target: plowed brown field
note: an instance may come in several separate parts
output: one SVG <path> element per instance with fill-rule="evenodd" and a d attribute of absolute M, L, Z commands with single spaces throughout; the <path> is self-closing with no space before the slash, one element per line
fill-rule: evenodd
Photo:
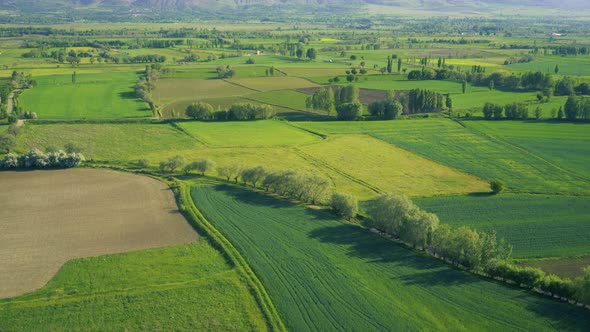
<path fill-rule="evenodd" d="M 196 241 L 199 237 L 178 211 L 172 192 L 165 184 L 151 178 L 108 170 L 72 169 L 64 170 L 17 172 L 0 172 L 0 298 L 14 296 L 37 289 L 45 285 L 66 261 L 75 258 L 124 252 Z"/>

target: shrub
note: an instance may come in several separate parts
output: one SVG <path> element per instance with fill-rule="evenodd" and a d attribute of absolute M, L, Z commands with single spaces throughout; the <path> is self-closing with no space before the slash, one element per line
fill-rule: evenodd
<path fill-rule="evenodd" d="M 332 194 L 330 202 L 332 209 L 338 214 L 349 220 L 353 219 L 357 215 L 358 211 L 358 201 L 356 197 L 352 195 L 340 192 L 336 192 Z"/>
<path fill-rule="evenodd" d="M 196 120 L 207 120 L 212 118 L 214 109 L 210 104 L 202 102 L 198 102 L 190 105 L 186 108 L 185 113 L 187 116 L 192 118 Z"/>
<path fill-rule="evenodd" d="M 494 194 L 498 194 L 504 191 L 505 189 L 505 183 L 502 181 L 498 179 L 493 179 L 495 180 L 490 181 L 490 187 L 492 191 Z"/>
<path fill-rule="evenodd" d="M 355 120 L 359 119 L 362 115 L 362 104 L 356 102 L 351 103 L 346 103 L 339 105 L 336 109 L 337 115 L 337 119 L 342 120 L 348 121 Z"/>

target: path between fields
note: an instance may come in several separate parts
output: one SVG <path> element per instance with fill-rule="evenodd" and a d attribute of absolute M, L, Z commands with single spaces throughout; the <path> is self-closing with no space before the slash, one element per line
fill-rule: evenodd
<path fill-rule="evenodd" d="M 14 102 L 14 97 L 15 91 L 14 91 L 9 94 L 7 102 L 7 113 L 8 115 L 12 114 L 13 110 Z"/>

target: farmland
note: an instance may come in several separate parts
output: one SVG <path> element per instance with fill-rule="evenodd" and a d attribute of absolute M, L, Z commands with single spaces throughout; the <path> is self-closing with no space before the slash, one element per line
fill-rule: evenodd
<path fill-rule="evenodd" d="M 136 99 L 132 91 L 133 86 L 138 77 L 135 73 L 103 73 L 101 74 L 77 74 L 76 83 L 72 84 L 72 75 L 59 75 L 41 76 L 38 80 L 39 84 L 38 88 L 25 91 L 19 99 L 23 108 L 28 111 L 37 112 L 39 118 L 50 119 L 67 119 L 76 118 L 89 119 L 126 118 L 151 116 L 151 112 L 144 103 Z"/>
<path fill-rule="evenodd" d="M 447 329 L 450 325 L 455 329 L 520 329 L 551 330 L 555 328 L 578 330 L 588 324 L 586 313 L 567 306 L 527 294 L 450 269 L 442 264 L 404 249 L 359 227 L 338 222 L 330 213 L 312 210 L 228 186 L 196 185 L 192 191 L 193 199 L 206 218 L 228 238 L 245 257 L 262 280 L 289 329 L 294 330 L 321 330 L 360 329 L 364 330 L 397 329 Z"/>
<path fill-rule="evenodd" d="M 179 329 L 218 330 L 267 330 L 265 320 L 257 304 L 237 271 L 228 264 L 222 255 L 205 241 L 114 255 L 75 259 L 65 264 L 48 284 L 40 290 L 15 298 L 0 300 L 0 329 L 13 331 L 42 329 L 47 331 L 74 330 L 145 330 L 164 329 L 173 325 Z"/>
<path fill-rule="evenodd" d="M 88 170 L 77 170 L 24 173 L 4 172 L 0 173 L 3 189 L 0 196 L 4 208 L 0 212 L 3 232 L 0 237 L 3 246 L 0 255 L 4 263 L 0 269 L 0 297 L 13 296 L 37 289 L 45 284 L 65 262 L 73 258 L 109 254 L 195 241 L 198 237 L 178 213 L 172 195 L 162 183 L 149 178 L 110 171 Z"/>
<path fill-rule="evenodd" d="M 422 198 L 416 201 L 421 207 L 438 215 L 443 222 L 453 225 L 468 225 L 476 229 L 489 231 L 494 230 L 514 246 L 513 253 L 515 258 L 529 258 L 571 256 L 585 255 L 590 251 L 590 230 L 590 224 L 588 220 L 590 216 L 590 206 L 588 197 L 506 194 L 498 196 L 485 195 L 473 196 Z"/>
<path fill-rule="evenodd" d="M 520 149 L 503 141 L 494 138 L 492 133 L 484 133 L 472 131 L 455 122 L 444 119 L 427 119 L 418 121 L 397 121 L 392 123 L 378 122 L 356 123 L 300 123 L 296 125 L 321 133 L 328 134 L 366 133 L 372 136 L 452 167 L 485 179 L 501 178 L 507 182 L 509 188 L 519 191 L 528 191 L 544 193 L 568 193 L 575 194 L 588 193 L 590 189 L 586 181 L 580 181 L 578 176 L 563 171 L 557 166 L 532 153 L 525 153 Z"/>
<path fill-rule="evenodd" d="M 0 331 L 73 330 L 107 331 L 168 330 L 228 331 L 437 330 L 470 331 L 554 330 L 585 331 L 590 325 L 590 272 L 581 271 L 590 264 L 590 38 L 586 11 L 549 10 L 548 1 L 532 0 L 516 7 L 482 0 L 476 5 L 424 0 L 419 9 L 409 1 L 397 1 L 399 6 L 364 4 L 371 1 L 261 1 L 151 1 L 138 8 L 135 1 L 66 1 L 41 0 L 29 9 L 16 0 L 0 6 L 0 244 L 0 298 L 0 320 Z M 487 102 L 497 104 L 493 121 L 482 109 Z"/>

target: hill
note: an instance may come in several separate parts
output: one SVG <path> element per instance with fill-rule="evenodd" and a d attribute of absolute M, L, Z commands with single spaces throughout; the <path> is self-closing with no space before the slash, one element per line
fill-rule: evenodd
<path fill-rule="evenodd" d="M 576 13 L 587 7 L 585 0 L 465 0 L 288 0 L 109 0 L 0 0 L 0 12 L 10 13 L 1 20 L 5 22 L 24 23 L 33 22 L 42 23 L 54 20 L 75 20 L 98 21 L 112 20 L 125 21 L 141 19 L 193 19 L 197 16 L 227 19 L 236 14 L 233 10 L 241 9 L 240 15 L 248 14 L 248 18 L 253 19 L 271 16 L 276 20 L 292 19 L 292 12 L 299 15 L 314 14 L 349 14 L 377 15 L 381 14 L 399 16 L 448 16 L 517 15 L 557 15 L 564 12 Z"/>

